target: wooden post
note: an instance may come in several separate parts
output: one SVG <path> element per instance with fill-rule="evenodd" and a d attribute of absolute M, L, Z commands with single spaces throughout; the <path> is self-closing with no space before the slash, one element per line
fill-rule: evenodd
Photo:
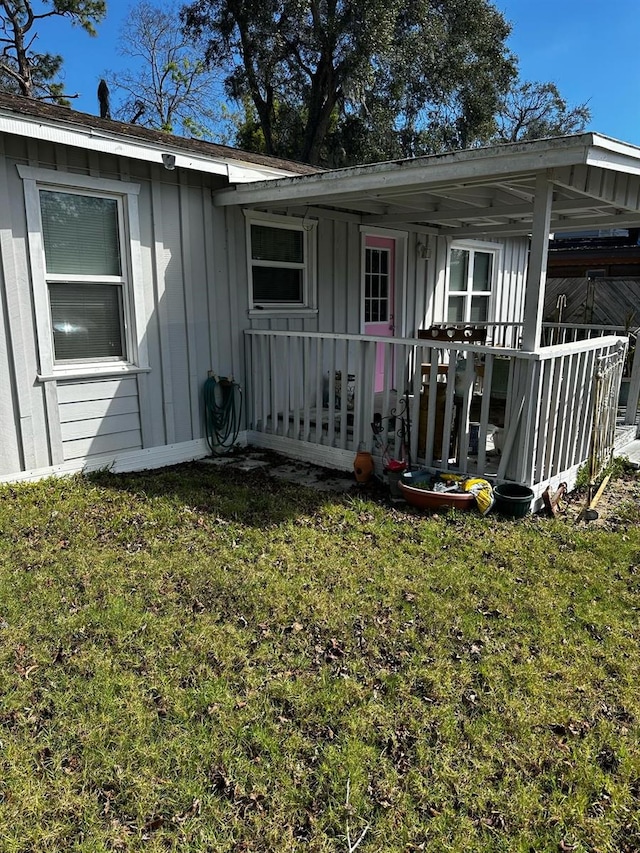
<path fill-rule="evenodd" d="M 524 312 L 524 322 L 521 348 L 525 351 L 536 351 L 540 346 L 545 286 L 553 186 L 546 172 L 539 172 L 536 178 L 532 236 L 526 284 Z"/>
<path fill-rule="evenodd" d="M 640 333 L 635 335 L 635 347 L 633 355 L 631 374 L 628 393 L 625 416 L 625 424 L 631 425 L 636 423 L 637 412 L 640 395 Z M 631 346 L 631 337 L 629 340 L 629 346 Z"/>

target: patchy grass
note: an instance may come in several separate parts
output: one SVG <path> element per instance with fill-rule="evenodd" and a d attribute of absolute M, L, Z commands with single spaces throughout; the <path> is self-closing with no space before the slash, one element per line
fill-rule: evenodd
<path fill-rule="evenodd" d="M 640 487 L 634 479 L 612 529 L 537 518 L 512 522 L 463 514 L 435 517 L 391 508 L 357 495 L 330 498 L 274 482 L 261 473 L 237 476 L 195 464 L 155 473 L 60 480 L 0 488 L 0 835 L 5 853 L 35 851 L 350 851 L 401 851 L 637 853 L 640 848 L 640 663 Z"/>

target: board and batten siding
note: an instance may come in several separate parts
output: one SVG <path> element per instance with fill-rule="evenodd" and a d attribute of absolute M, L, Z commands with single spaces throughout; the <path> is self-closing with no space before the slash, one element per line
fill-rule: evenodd
<path fill-rule="evenodd" d="M 528 238 L 509 238 L 489 243 L 480 242 L 479 247 L 492 247 L 497 252 L 497 265 L 494 275 L 493 291 L 490 321 L 498 323 L 517 323 L 523 320 L 524 297 L 529 245 Z M 434 246 L 430 253 L 434 261 L 429 264 L 427 271 L 427 289 L 428 297 L 423 327 L 446 322 L 447 312 L 446 300 L 447 294 L 447 285 L 446 272 L 452 239 L 438 237 L 433 239 Z M 473 246 L 475 241 L 465 240 L 464 246 Z"/>
<path fill-rule="evenodd" d="M 433 235 L 363 226 L 359 217 L 343 213 L 314 211 L 305 213 L 305 219 L 316 219 L 316 254 L 317 310 L 296 312 L 254 311 L 248 321 L 252 330 L 296 333 L 309 332 L 331 335 L 360 335 L 364 332 L 363 279 L 364 242 L 368 234 L 394 237 L 396 241 L 395 335 L 398 340 L 417 337 L 418 330 L 447 321 L 447 275 L 451 240 Z M 269 395 L 288 400 L 294 410 L 303 396 L 311 406 L 325 405 L 330 392 L 332 371 L 340 370 L 341 345 L 321 347 L 318 368 L 322 376 L 311 393 L 308 387 L 309 377 L 300 372 L 285 380 L 286 372 L 277 371 L 276 365 L 290 358 L 302 362 L 304 344 L 296 338 L 289 340 L 280 337 L 270 340 L 255 338 L 245 344 L 251 352 L 253 376 L 246 376 L 247 393 L 257 399 Z M 522 321 L 523 293 L 528 254 L 528 239 L 515 238 L 492 242 L 491 247 L 496 253 L 490 320 L 499 323 L 512 323 Z M 231 311 L 241 317 L 247 314 L 249 293 L 246 242 L 246 221 L 240 212 L 227 209 L 234 236 L 229 254 Z M 269 386 L 253 387 L 255 383 L 262 383 L 262 371 L 266 360 L 272 363 L 273 371 Z M 314 345 L 307 343 L 306 358 L 313 360 Z M 348 365 L 341 370 L 355 371 L 355 365 Z M 286 215 L 286 210 L 277 210 L 276 216 Z M 466 240 L 465 244 L 470 247 L 476 243 Z"/>
<path fill-rule="evenodd" d="M 9 159 L 13 152 L 12 139 L 0 137 L 0 258 L 3 324 L 0 331 L 2 337 L 3 361 L 0 372 L 3 394 L 0 406 L 0 427 L 1 431 L 0 458 L 1 471 L 8 473 L 47 466 L 50 462 L 44 389 L 35 380 L 38 369 L 36 332 L 32 318 L 34 313 L 27 249 L 27 234 L 23 187 L 13 162 Z M 22 162 L 28 161 L 34 146 L 21 143 Z"/>
<path fill-rule="evenodd" d="M 138 454 L 143 463 L 154 449 L 193 448 L 193 456 L 206 452 L 201 391 L 209 371 L 242 379 L 243 357 L 241 328 L 248 318 L 231 309 L 234 298 L 227 254 L 227 212 L 213 209 L 211 192 L 224 181 L 219 176 L 165 170 L 161 166 L 5 134 L 0 136 L 0 394 L 0 479 L 53 470 L 70 470 L 94 459 L 109 464 L 109 457 Z M 139 244 L 136 248 L 135 291 L 131 293 L 138 353 L 144 353 L 144 370 L 132 373 L 59 377 L 42 376 L 36 320 L 38 313 L 32 285 L 24 185 L 17 170 L 20 165 L 68 175 L 70 187 L 76 177 L 138 184 L 137 217 Z"/>
<path fill-rule="evenodd" d="M 139 460 L 155 448 L 192 448 L 195 456 L 205 451 L 202 389 L 209 371 L 246 384 L 244 328 L 358 334 L 362 331 L 362 246 L 366 232 L 359 217 L 335 212 L 327 215 L 317 214 L 317 312 L 249 316 L 246 222 L 240 209 L 213 207 L 211 194 L 226 182 L 221 176 L 199 174 L 64 145 L 0 134 L 0 471 L 0 478 L 9 479 L 23 473 L 83 467 L 83 460 L 108 465 L 111 457 L 126 453 Z M 119 182 L 136 185 L 135 220 L 129 232 L 136 235 L 131 300 L 140 371 L 135 373 L 62 376 L 43 376 L 40 361 L 42 342 L 37 320 L 44 307 L 34 294 L 24 186 L 17 167 L 52 170 L 73 185 L 75 175 L 87 180 Z M 448 242 L 445 238 L 409 233 L 397 236 L 402 248 L 396 291 L 396 337 L 413 337 L 419 328 L 444 320 Z M 527 253 L 527 240 L 504 240 L 494 295 L 495 320 L 520 320 Z"/>
<path fill-rule="evenodd" d="M 502 249 L 499 256 L 499 264 L 494 297 L 493 318 L 494 322 L 518 323 L 523 321 L 524 303 L 527 268 L 528 264 L 529 238 L 512 238 L 502 241 Z"/>
<path fill-rule="evenodd" d="M 249 328 L 276 331 L 306 331 L 342 334 L 360 334 L 363 330 L 362 247 L 367 229 L 361 225 L 360 218 L 346 214 L 329 214 L 325 217 L 317 212 L 307 218 L 317 220 L 317 312 L 312 315 L 281 314 L 277 313 L 251 316 Z M 451 238 L 390 230 L 389 235 L 395 236 L 402 248 L 396 273 L 396 337 L 414 337 L 419 329 L 446 322 L 446 305 L 447 269 L 451 244 Z M 521 322 L 524 303 L 524 292 L 528 255 L 528 238 L 508 238 L 490 243 L 496 251 L 496 264 L 491 312 L 491 321 L 503 323 Z M 238 283 L 236 304 L 231 307 L 241 316 L 247 312 L 248 297 L 245 223 L 241 214 L 228 209 L 234 226 L 233 265 Z M 385 235 L 384 229 L 376 228 L 375 233 Z M 473 245 L 473 241 L 465 240 L 465 245 Z"/>

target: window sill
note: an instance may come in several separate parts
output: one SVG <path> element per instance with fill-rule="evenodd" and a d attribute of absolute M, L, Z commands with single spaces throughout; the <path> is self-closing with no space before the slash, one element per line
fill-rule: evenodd
<path fill-rule="evenodd" d="M 314 317 L 318 315 L 318 309 L 310 308 L 265 308 L 259 309 L 253 308 L 248 311 L 249 318 L 274 317 Z"/>
<path fill-rule="evenodd" d="M 67 368 L 57 369 L 54 373 L 46 375 L 38 374 L 36 377 L 37 381 L 42 383 L 76 379 L 97 379 L 136 375 L 142 373 L 147 373 L 151 371 L 151 367 L 139 367 L 131 365 L 122 365 L 114 366 L 113 365 L 101 367 Z"/>

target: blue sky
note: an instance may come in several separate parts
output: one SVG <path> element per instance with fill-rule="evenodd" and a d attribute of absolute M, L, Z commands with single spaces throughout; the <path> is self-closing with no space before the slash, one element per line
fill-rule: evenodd
<path fill-rule="evenodd" d="M 569 104 L 588 102 L 592 115 L 590 129 L 640 146 L 640 61 L 638 57 L 640 38 L 640 0 L 497 0 L 493 2 L 513 25 L 509 46 L 518 57 L 522 78 L 533 81 L 554 81 Z M 125 0 L 107 0 L 108 14 L 95 39 L 65 22 L 45 21 L 40 28 L 39 47 L 63 54 L 67 91 L 82 93 L 74 103 L 75 108 L 94 114 L 98 112 L 96 90 L 100 78 L 107 69 L 117 69 L 122 61 L 117 52 L 117 35 L 131 4 Z"/>
<path fill-rule="evenodd" d="M 572 104 L 588 102 L 593 117 L 588 129 L 640 146 L 640 63 L 638 59 L 638 46 L 640 39 L 640 2 L 635 0 L 522 0 L 494 0 L 494 4 L 513 25 L 509 46 L 518 57 L 522 77 L 529 80 L 555 82 L 564 98 Z"/>

